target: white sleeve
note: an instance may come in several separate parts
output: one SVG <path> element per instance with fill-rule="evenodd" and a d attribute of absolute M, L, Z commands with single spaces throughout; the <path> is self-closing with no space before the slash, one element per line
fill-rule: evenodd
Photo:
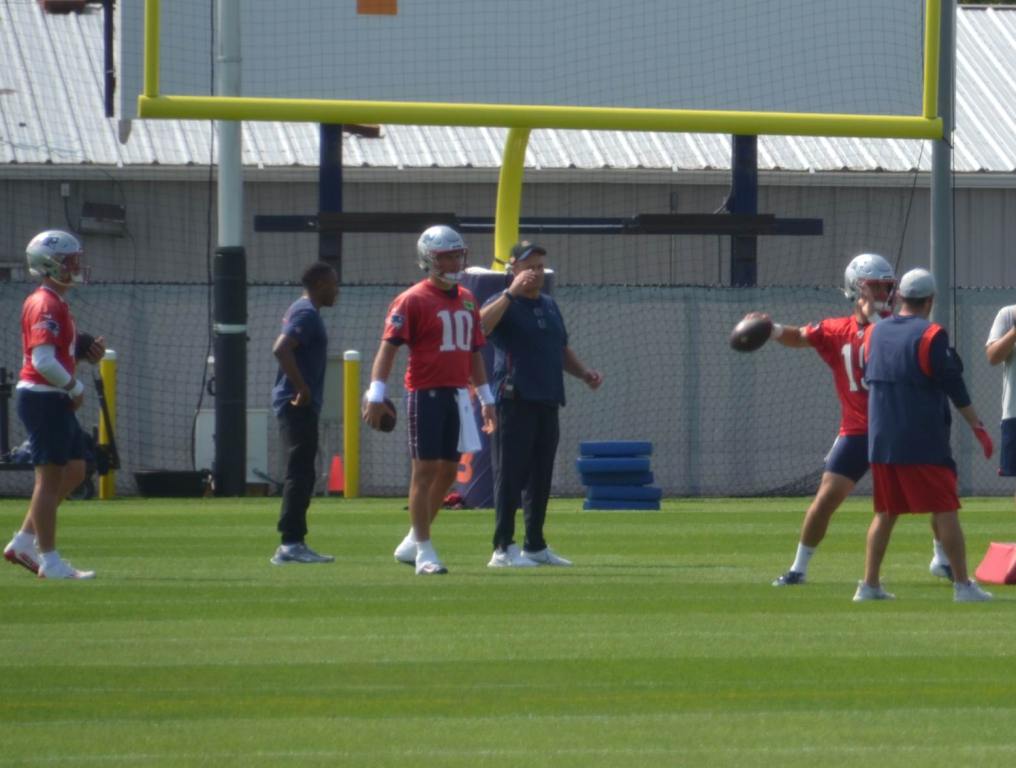
<path fill-rule="evenodd" d="M 1001 309 L 996 316 L 987 340 L 986 346 L 1003 337 L 1013 326 L 1013 315 L 1016 311 L 1016 307 L 1008 306 Z"/>
<path fill-rule="evenodd" d="M 55 359 L 55 345 L 42 345 L 32 348 L 32 364 L 36 371 L 40 374 L 53 386 L 63 388 L 72 381 L 72 375 Z"/>

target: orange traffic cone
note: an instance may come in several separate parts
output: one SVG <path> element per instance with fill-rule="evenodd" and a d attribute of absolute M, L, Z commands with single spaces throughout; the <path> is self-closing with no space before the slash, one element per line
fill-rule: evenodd
<path fill-rule="evenodd" d="M 327 492 L 330 494 L 344 492 L 344 472 L 342 460 L 339 455 L 334 455 L 332 459 L 327 484 Z"/>

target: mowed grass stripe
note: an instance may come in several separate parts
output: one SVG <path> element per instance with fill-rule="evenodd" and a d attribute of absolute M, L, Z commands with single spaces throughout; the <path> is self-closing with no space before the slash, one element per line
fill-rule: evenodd
<path fill-rule="evenodd" d="M 503 573 L 488 571 L 490 511 L 444 512 L 434 538 L 453 572 L 446 578 L 422 579 L 391 561 L 391 550 L 407 528 L 402 500 L 314 500 L 311 545 L 339 556 L 335 566 L 271 568 L 277 500 L 173 502 L 129 499 L 67 505 L 61 524 L 61 550 L 76 563 L 101 571 L 95 584 L 41 584 L 20 568 L 0 568 L 0 671 L 10 694 L 0 699 L 0 723 L 10 724 L 0 765 L 82 764 L 181 765 L 399 765 L 428 758 L 444 765 L 498 765 L 509 759 L 533 765 L 764 765 L 801 755 L 828 765 L 927 765 L 1002 760 L 1016 751 L 1012 728 L 1016 674 L 1011 647 L 1014 596 L 1002 587 L 991 605 L 955 606 L 948 586 L 927 576 L 930 537 L 926 519 L 901 520 L 888 556 L 886 578 L 901 598 L 893 604 L 856 606 L 849 601 L 861 569 L 870 502 L 859 498 L 838 514 L 803 589 L 777 590 L 768 584 L 790 562 L 805 499 L 667 501 L 659 513 L 583 513 L 574 499 L 553 501 L 547 537 L 578 566 Z M 1010 538 L 1011 498 L 967 501 L 963 519 L 975 565 L 989 540 Z M 24 501 L 2 501 L 0 515 L 12 531 L 23 513 Z"/>

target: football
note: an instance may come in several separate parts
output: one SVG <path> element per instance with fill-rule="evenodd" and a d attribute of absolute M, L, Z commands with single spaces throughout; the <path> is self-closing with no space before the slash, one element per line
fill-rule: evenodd
<path fill-rule="evenodd" d="M 95 341 L 95 337 L 89 334 L 82 332 L 76 334 L 74 356 L 76 360 L 85 360 L 89 350 Z"/>
<path fill-rule="evenodd" d="M 384 404 L 390 412 L 383 415 L 380 422 L 379 430 L 386 433 L 394 430 L 397 421 L 395 404 L 389 399 L 385 397 Z"/>
<path fill-rule="evenodd" d="M 730 345 L 732 349 L 742 352 L 750 352 L 761 348 L 771 336 L 773 324 L 771 319 L 760 313 L 751 313 L 743 318 L 733 329 L 730 336 Z"/>

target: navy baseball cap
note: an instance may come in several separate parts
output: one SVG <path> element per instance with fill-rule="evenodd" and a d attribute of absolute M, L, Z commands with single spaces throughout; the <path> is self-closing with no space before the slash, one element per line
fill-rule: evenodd
<path fill-rule="evenodd" d="M 523 261 L 535 253 L 543 255 L 548 254 L 544 246 L 524 240 L 512 247 L 510 258 L 512 263 Z"/>

